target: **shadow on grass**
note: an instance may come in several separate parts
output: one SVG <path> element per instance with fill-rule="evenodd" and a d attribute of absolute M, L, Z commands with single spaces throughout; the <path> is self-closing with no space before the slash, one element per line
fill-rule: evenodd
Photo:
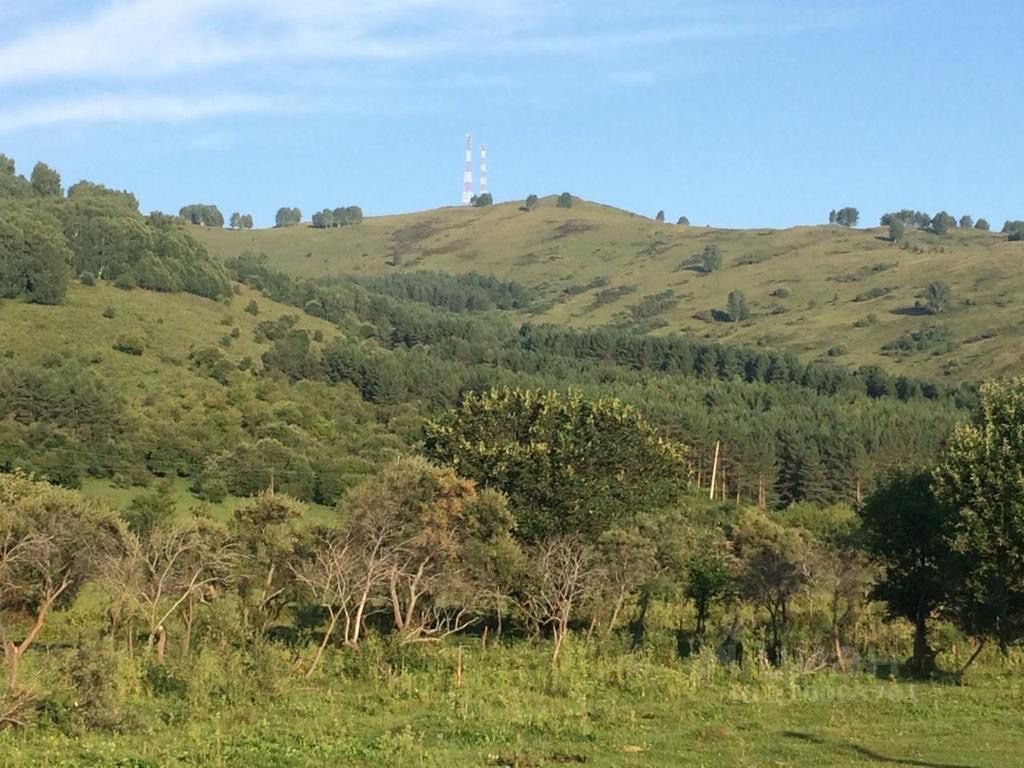
<path fill-rule="evenodd" d="M 940 763 L 922 760 L 886 756 L 859 745 L 839 742 L 830 742 L 820 737 L 805 733 L 792 731 L 786 731 L 782 734 L 788 738 L 794 739 L 837 750 L 844 750 L 874 761 L 890 765 L 907 766 L 914 766 L 920 768 L 977 768 L 966 764 Z"/>
<path fill-rule="evenodd" d="M 905 316 L 924 316 L 933 314 L 930 310 L 925 307 L 919 306 L 909 306 L 905 307 L 901 307 L 891 310 L 891 314 Z"/>

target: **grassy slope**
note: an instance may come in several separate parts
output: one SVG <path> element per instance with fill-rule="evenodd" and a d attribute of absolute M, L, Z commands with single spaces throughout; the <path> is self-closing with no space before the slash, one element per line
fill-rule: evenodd
<path fill-rule="evenodd" d="M 910 243 L 924 252 L 898 249 L 885 240 L 885 229 L 849 230 L 832 227 L 803 227 L 786 230 L 724 230 L 666 225 L 612 208 L 579 202 L 570 210 L 558 209 L 548 197 L 537 211 L 527 214 L 511 203 L 487 209 L 447 209 L 370 219 L 358 227 L 321 231 L 306 226 L 256 231 L 194 230 L 216 255 L 227 257 L 249 250 L 266 252 L 279 267 L 296 275 L 379 274 L 412 269 L 489 273 L 539 288 L 547 303 L 540 319 L 581 326 L 613 322 L 644 296 L 671 289 L 680 303 L 662 315 L 670 329 L 706 337 L 793 350 L 810 360 L 824 355 L 832 347 L 845 347 L 849 352 L 836 360 L 849 365 L 880 364 L 892 370 L 937 378 L 946 369 L 956 378 L 973 379 L 1021 370 L 1024 329 L 1024 243 L 1007 243 L 1002 235 L 957 230 L 942 238 L 926 233 L 910 233 Z M 922 352 L 901 361 L 881 354 L 880 346 L 907 332 L 939 322 L 951 330 L 959 346 L 951 352 Z M 939 318 L 907 312 L 929 281 L 944 280 L 952 286 L 956 306 Z M 743 290 L 754 313 L 752 321 L 738 325 L 695 319 L 698 311 L 725 308 L 727 295 L 733 288 Z M 610 286 L 634 286 L 635 291 L 609 304 L 594 306 L 595 289 L 567 298 L 563 289 L 586 284 L 597 276 L 607 278 Z M 722 271 L 707 276 L 678 266 L 709 243 L 718 243 L 725 261 Z M 881 263 L 891 267 L 847 283 L 829 279 Z M 890 295 L 856 303 L 854 297 L 873 288 L 894 288 Z M 877 323 L 858 329 L 853 323 L 873 312 Z M 784 285 L 791 297 L 779 300 L 769 294 Z M 993 332 L 992 338 L 967 342 L 980 335 Z M 401 266 L 391 266 L 397 253 Z"/>
<path fill-rule="evenodd" d="M 212 382 L 193 371 L 186 361 L 190 348 L 218 347 L 234 363 L 249 355 L 256 362 L 266 348 L 253 341 L 256 323 L 296 311 L 268 300 L 245 288 L 228 305 L 186 294 L 163 294 L 139 290 L 124 292 L 102 282 L 93 288 L 73 284 L 64 302 L 55 308 L 16 301 L 0 301 L 0 352 L 11 352 L 16 361 L 37 363 L 53 353 L 87 360 L 107 378 L 121 383 L 132 410 L 144 409 L 146 397 L 178 397 L 180 393 L 193 390 L 206 391 Z M 83 491 L 121 508 L 139 489 L 118 489 L 101 480 L 86 481 Z M 112 350 L 119 335 L 138 336 L 146 341 L 146 352 L 138 357 Z M 323 331 L 326 340 L 339 332 L 330 324 L 303 314 L 297 327 Z M 186 492 L 187 481 L 176 481 L 175 492 L 179 510 L 184 513 L 196 501 Z M 218 341 L 234 327 L 239 327 L 240 335 L 225 349 Z M 236 499 L 228 499 L 213 512 L 224 515 L 240 502 Z M 250 299 L 256 299 L 261 313 L 256 317 L 243 310 Z M 114 319 L 102 317 L 107 307 L 115 309 Z M 315 506 L 310 509 L 314 515 L 324 512 Z"/>

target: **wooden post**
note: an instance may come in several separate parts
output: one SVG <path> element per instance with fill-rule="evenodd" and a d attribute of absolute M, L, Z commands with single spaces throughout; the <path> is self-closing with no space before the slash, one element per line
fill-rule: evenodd
<path fill-rule="evenodd" d="M 719 461 L 720 441 L 716 441 L 713 465 L 710 487 L 709 499 L 714 500 L 717 475 L 718 465 Z"/>
<path fill-rule="evenodd" d="M 455 687 L 460 689 L 462 684 L 463 662 L 463 646 L 459 644 L 457 651 L 457 659 L 455 679 Z"/>

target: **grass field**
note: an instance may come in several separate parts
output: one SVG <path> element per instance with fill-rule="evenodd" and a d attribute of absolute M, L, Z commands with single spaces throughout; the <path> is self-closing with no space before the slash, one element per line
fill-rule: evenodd
<path fill-rule="evenodd" d="M 233 256 L 248 250 L 266 253 L 278 267 L 296 275 L 381 274 L 414 269 L 487 273 L 535 287 L 542 295 L 540 311 L 526 317 L 578 326 L 622 322 L 645 312 L 640 300 L 670 291 L 666 304 L 643 319 L 665 322 L 655 333 L 676 330 L 699 336 L 797 351 L 807 360 L 825 357 L 849 366 L 873 364 L 922 376 L 973 380 L 1020 370 L 1024 343 L 1024 243 L 1009 243 L 1002 234 L 955 230 L 943 237 L 912 230 L 905 250 L 888 242 L 886 229 L 851 230 L 827 225 L 783 230 L 729 230 L 668 225 L 616 209 L 579 201 L 570 210 L 556 208 L 553 198 L 545 198 L 537 210 L 527 213 L 514 202 L 485 209 L 454 208 L 368 219 L 360 226 L 321 231 L 305 226 L 255 231 L 193 228 L 216 256 Z M 914 306 L 928 282 L 945 280 L 953 290 L 953 307 L 938 317 L 924 314 Z M 883 354 L 882 345 L 936 325 L 949 335 L 903 357 Z M 754 314 L 750 321 L 738 324 L 695 318 L 725 308 L 729 292 L 743 290 Z M 718 244 L 724 261 L 722 270 L 706 275 L 683 264 L 710 243 Z M 618 288 L 622 295 L 602 303 L 597 294 L 606 288 Z M 789 296 L 772 295 L 784 287 Z"/>
<path fill-rule="evenodd" d="M 188 690 L 139 701 L 123 732 L 64 733 L 48 728 L 0 733 L 0 766 L 124 766 L 443 766 L 447 767 L 588 765 L 595 766 L 702 766 L 709 768 L 784 766 L 922 766 L 928 768 L 1012 768 L 1024 757 L 1024 679 L 989 668 L 973 673 L 965 686 L 883 681 L 868 675 L 802 674 L 796 670 L 726 669 L 704 658 L 679 663 L 645 656 L 604 656 L 580 645 L 572 649 L 555 679 L 548 676 L 544 649 L 480 647 L 471 644 L 464 650 L 462 687 L 455 686 L 456 648 L 431 649 L 431 662 L 411 651 L 400 661 L 369 649 L 358 657 L 331 656 L 325 676 L 309 681 L 293 681 L 257 700 L 194 700 Z"/>

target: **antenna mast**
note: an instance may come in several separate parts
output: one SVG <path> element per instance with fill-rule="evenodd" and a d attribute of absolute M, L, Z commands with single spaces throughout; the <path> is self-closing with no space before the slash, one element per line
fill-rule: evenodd
<path fill-rule="evenodd" d="M 481 196 L 488 194 L 488 182 L 487 159 L 487 150 L 485 145 L 481 144 L 480 153 L 480 173 L 479 192 Z"/>
<path fill-rule="evenodd" d="M 473 175 L 472 168 L 472 138 L 471 134 L 467 133 L 465 139 L 465 160 L 463 186 L 462 201 L 462 205 L 467 206 L 471 205 L 472 195 L 472 179 Z"/>

